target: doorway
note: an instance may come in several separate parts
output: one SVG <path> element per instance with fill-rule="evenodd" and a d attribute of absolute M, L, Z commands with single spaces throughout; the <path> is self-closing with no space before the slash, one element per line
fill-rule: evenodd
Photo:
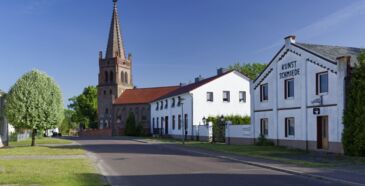
<path fill-rule="evenodd" d="M 168 121 L 168 116 L 166 116 L 165 119 L 165 135 L 168 135 L 169 124 Z"/>
<path fill-rule="evenodd" d="M 317 148 L 319 149 L 323 149 L 327 150 L 328 148 L 328 116 L 318 116 L 317 119 Z"/>

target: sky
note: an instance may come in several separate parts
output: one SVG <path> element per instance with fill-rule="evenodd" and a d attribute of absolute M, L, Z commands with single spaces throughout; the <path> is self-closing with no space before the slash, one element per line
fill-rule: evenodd
<path fill-rule="evenodd" d="M 297 35 L 297 42 L 356 47 L 365 48 L 365 0 L 277 0 L 273 1 L 261 0 L 118 0 L 118 6 L 126 52 L 133 54 L 133 74 L 134 84 L 138 87 L 168 86 L 191 81 L 198 76 L 208 77 L 215 74 L 217 68 L 226 67 L 235 63 L 268 63 L 274 55 L 284 43 L 284 36 Z M 0 89 L 6 91 L 25 73 L 34 69 L 38 69 L 53 77 L 61 88 L 66 106 L 69 98 L 80 94 L 85 86 L 97 85 L 98 69 L 98 53 L 101 49 L 105 53 L 113 6 L 112 0 L 0 0 Z"/>

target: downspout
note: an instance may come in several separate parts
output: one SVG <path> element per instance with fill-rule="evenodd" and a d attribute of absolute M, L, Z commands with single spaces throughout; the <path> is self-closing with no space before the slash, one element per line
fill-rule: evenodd
<path fill-rule="evenodd" d="M 305 61 L 305 70 L 304 74 L 305 82 L 305 89 L 304 98 L 305 102 L 304 106 L 305 114 L 304 120 L 306 129 L 305 135 L 306 141 L 306 151 L 310 150 L 309 149 L 308 134 L 308 115 L 307 104 L 308 96 L 307 91 L 308 93 L 308 86 L 307 88 L 308 84 L 307 73 L 307 61 Z"/>
<path fill-rule="evenodd" d="M 256 126 L 255 119 L 255 111 L 254 113 L 255 104 L 253 84 L 253 80 L 251 80 L 250 83 L 250 102 L 251 112 L 250 110 L 251 116 L 251 124 L 253 132 L 252 136 L 253 140 L 253 144 L 257 143 L 256 142 L 255 132 L 256 130 L 255 131 Z"/>

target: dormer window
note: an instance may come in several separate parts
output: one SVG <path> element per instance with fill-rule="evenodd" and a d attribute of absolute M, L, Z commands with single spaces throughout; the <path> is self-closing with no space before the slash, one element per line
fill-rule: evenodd
<path fill-rule="evenodd" d="M 156 110 L 159 110 L 159 102 L 156 102 Z"/>
<path fill-rule="evenodd" d="M 164 106 L 163 105 L 163 101 L 161 101 L 160 104 L 160 110 L 163 110 Z"/>

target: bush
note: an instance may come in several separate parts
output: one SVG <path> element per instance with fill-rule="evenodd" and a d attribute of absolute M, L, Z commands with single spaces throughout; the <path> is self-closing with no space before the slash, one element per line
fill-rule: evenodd
<path fill-rule="evenodd" d="M 130 136 L 134 136 L 136 132 L 136 123 L 134 114 L 131 112 L 130 112 L 127 118 L 126 122 L 125 131 L 125 135 Z"/>
<path fill-rule="evenodd" d="M 255 145 L 260 146 L 273 146 L 274 144 L 273 142 L 267 139 L 266 138 L 264 135 L 260 134 L 260 136 L 259 136 Z"/>
<path fill-rule="evenodd" d="M 224 121 L 231 121 L 232 123 L 232 125 L 246 125 L 251 123 L 251 119 L 250 116 L 245 116 L 243 117 L 239 115 L 230 115 L 228 116 L 224 116 Z M 208 122 L 212 122 L 214 124 L 219 124 L 217 123 L 221 121 L 220 120 L 221 116 L 209 116 L 207 120 Z"/>
<path fill-rule="evenodd" d="M 365 110 L 365 62 L 365 54 L 364 52 L 359 55 L 358 59 L 359 63 L 352 71 L 351 78 L 348 85 L 346 94 L 347 99 L 344 111 L 343 124 L 344 122 L 344 129 L 343 133 L 342 140 L 344 147 L 345 154 L 349 155 L 360 156 L 365 156 L 365 114 L 364 116 Z"/>

